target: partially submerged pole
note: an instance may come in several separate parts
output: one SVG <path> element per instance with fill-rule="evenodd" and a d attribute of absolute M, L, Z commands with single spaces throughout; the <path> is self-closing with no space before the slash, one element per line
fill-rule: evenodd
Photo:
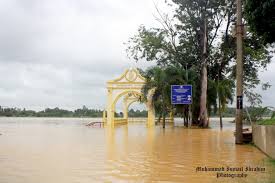
<path fill-rule="evenodd" d="M 243 118 L 243 33 L 242 14 L 242 0 L 236 0 L 237 6 L 237 21 L 236 25 L 237 53 L 237 61 L 236 72 L 237 88 L 236 94 L 237 98 L 236 105 L 236 116 L 235 120 L 236 124 L 236 134 L 235 143 L 238 144 L 242 144 L 243 142 L 243 137 L 242 130 L 243 126 L 242 122 Z"/>

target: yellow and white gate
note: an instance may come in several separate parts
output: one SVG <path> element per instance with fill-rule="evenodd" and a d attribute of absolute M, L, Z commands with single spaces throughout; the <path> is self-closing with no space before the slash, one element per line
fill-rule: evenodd
<path fill-rule="evenodd" d="M 136 69 L 127 69 L 119 78 L 112 80 L 108 81 L 107 84 L 108 95 L 106 112 L 104 112 L 104 122 L 106 122 L 108 126 L 113 126 L 116 124 L 128 123 L 128 109 L 131 104 L 138 101 L 141 97 L 142 94 L 141 91 L 142 88 L 145 83 L 145 78 L 141 76 L 138 70 Z M 148 112 L 147 125 L 150 126 L 154 126 L 155 122 L 155 114 L 154 109 L 152 103 L 152 97 L 151 97 L 154 91 L 152 89 L 149 93 L 146 105 Z M 123 102 L 123 118 L 117 119 L 115 117 L 115 108 L 117 101 L 122 97 L 124 97 Z"/>

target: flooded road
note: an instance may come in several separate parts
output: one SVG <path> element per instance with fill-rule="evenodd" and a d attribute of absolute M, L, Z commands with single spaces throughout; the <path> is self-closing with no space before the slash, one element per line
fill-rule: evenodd
<path fill-rule="evenodd" d="M 0 183 L 79 183 L 106 182 L 227 182 L 272 182 L 275 178 L 275 167 L 269 162 L 264 154 L 252 145 L 235 146 L 233 132 L 234 124 L 226 122 L 222 131 L 218 128 L 218 122 L 213 120 L 211 129 L 186 129 L 182 127 L 175 127 L 169 126 L 164 130 L 159 126 L 147 129 L 145 123 L 131 123 L 127 125 L 116 127 L 115 129 L 86 127 L 85 124 L 92 121 L 97 121 L 101 119 L 85 119 L 17 118 L 0 118 L 0 155 Z M 225 168 L 224 174 L 247 174 L 245 178 L 217 177 L 217 173 L 221 171 L 201 171 L 206 168 L 221 168 Z M 244 171 L 247 167 L 252 168 L 251 171 Z M 244 167 L 243 171 L 234 168 L 241 168 Z M 257 167 L 263 169 L 255 171 Z M 232 167 L 231 171 L 225 170 Z"/>

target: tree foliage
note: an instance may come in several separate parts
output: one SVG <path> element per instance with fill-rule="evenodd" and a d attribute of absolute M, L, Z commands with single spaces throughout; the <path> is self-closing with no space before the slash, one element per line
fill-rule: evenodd
<path fill-rule="evenodd" d="M 170 4 L 175 10 L 172 18 L 157 9 L 158 15 L 157 21 L 161 24 L 159 28 L 148 28 L 142 25 L 138 30 L 138 34 L 130 38 L 128 43 L 127 52 L 128 56 L 137 60 L 155 61 L 160 69 L 164 72 L 167 79 L 171 80 L 175 75 L 166 71 L 166 67 L 190 72 L 194 74 L 196 79 L 187 81 L 183 84 L 194 82 L 194 96 L 192 108 L 193 112 L 193 123 L 197 122 L 199 114 L 194 114 L 201 109 L 200 103 L 202 99 L 198 97 L 202 91 L 202 85 L 198 84 L 202 82 L 202 69 L 206 63 L 207 71 L 207 102 L 208 114 L 212 110 L 217 111 L 217 108 L 221 108 L 221 111 L 225 111 L 225 107 L 228 103 L 232 103 L 234 94 L 236 70 L 236 39 L 234 36 L 234 23 L 236 18 L 235 14 L 236 8 L 233 0 L 218 0 L 220 1 L 209 0 L 205 1 L 201 0 L 173 0 Z M 259 80 L 258 73 L 267 67 L 271 60 L 271 53 L 263 40 L 256 35 L 253 31 L 248 30 L 247 34 L 244 40 L 244 92 L 249 99 L 258 94 L 253 91 L 258 85 L 268 86 L 268 83 L 264 83 Z M 207 33 L 206 53 L 203 53 L 203 33 Z M 172 83 L 167 82 L 155 86 L 163 87 Z M 181 78 L 185 81 L 184 74 L 176 76 Z M 178 81 L 174 84 L 181 84 Z"/>
<path fill-rule="evenodd" d="M 275 0 L 246 0 L 245 3 L 245 16 L 247 20 L 248 24 L 253 32 L 254 32 L 259 36 L 260 36 L 262 40 L 266 43 L 274 43 L 275 41 Z"/>
<path fill-rule="evenodd" d="M 94 117 L 101 118 L 103 114 L 103 111 L 98 109 L 90 109 L 85 106 L 79 109 L 77 109 L 73 111 L 57 108 L 47 108 L 41 111 L 28 110 L 24 108 L 25 109 L 15 108 L 4 108 L 0 106 L 0 116 L 11 117 Z M 132 117 L 144 117 L 148 116 L 146 111 L 135 110 L 131 109 L 129 112 L 129 116 Z M 121 117 L 120 114 L 116 113 L 116 116 Z"/>

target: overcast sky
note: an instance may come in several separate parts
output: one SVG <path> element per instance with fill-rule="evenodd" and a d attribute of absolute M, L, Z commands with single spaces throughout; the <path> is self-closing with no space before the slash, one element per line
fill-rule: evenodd
<path fill-rule="evenodd" d="M 153 15 L 155 14 L 154 4 L 152 0 L 70 0 L 0 0 L 0 105 L 12 107 L 23 107 L 38 110 L 48 107 L 59 107 L 69 109 L 79 108 L 85 105 L 91 108 L 104 108 L 106 104 L 106 81 L 112 79 L 122 73 L 126 68 L 139 66 L 144 68 L 149 65 L 145 62 L 136 64 L 133 60 L 129 60 L 126 56 L 124 43 L 137 32 L 139 25 L 143 24 L 147 26 L 159 26 Z M 261 74 L 261 78 L 275 86 L 273 79 L 275 75 L 275 66 L 273 62 L 267 71 Z M 262 92 L 265 105 L 275 105 L 275 93 L 273 87 L 267 92 Z M 165 11 L 162 0 L 155 0 L 160 8 Z"/>

